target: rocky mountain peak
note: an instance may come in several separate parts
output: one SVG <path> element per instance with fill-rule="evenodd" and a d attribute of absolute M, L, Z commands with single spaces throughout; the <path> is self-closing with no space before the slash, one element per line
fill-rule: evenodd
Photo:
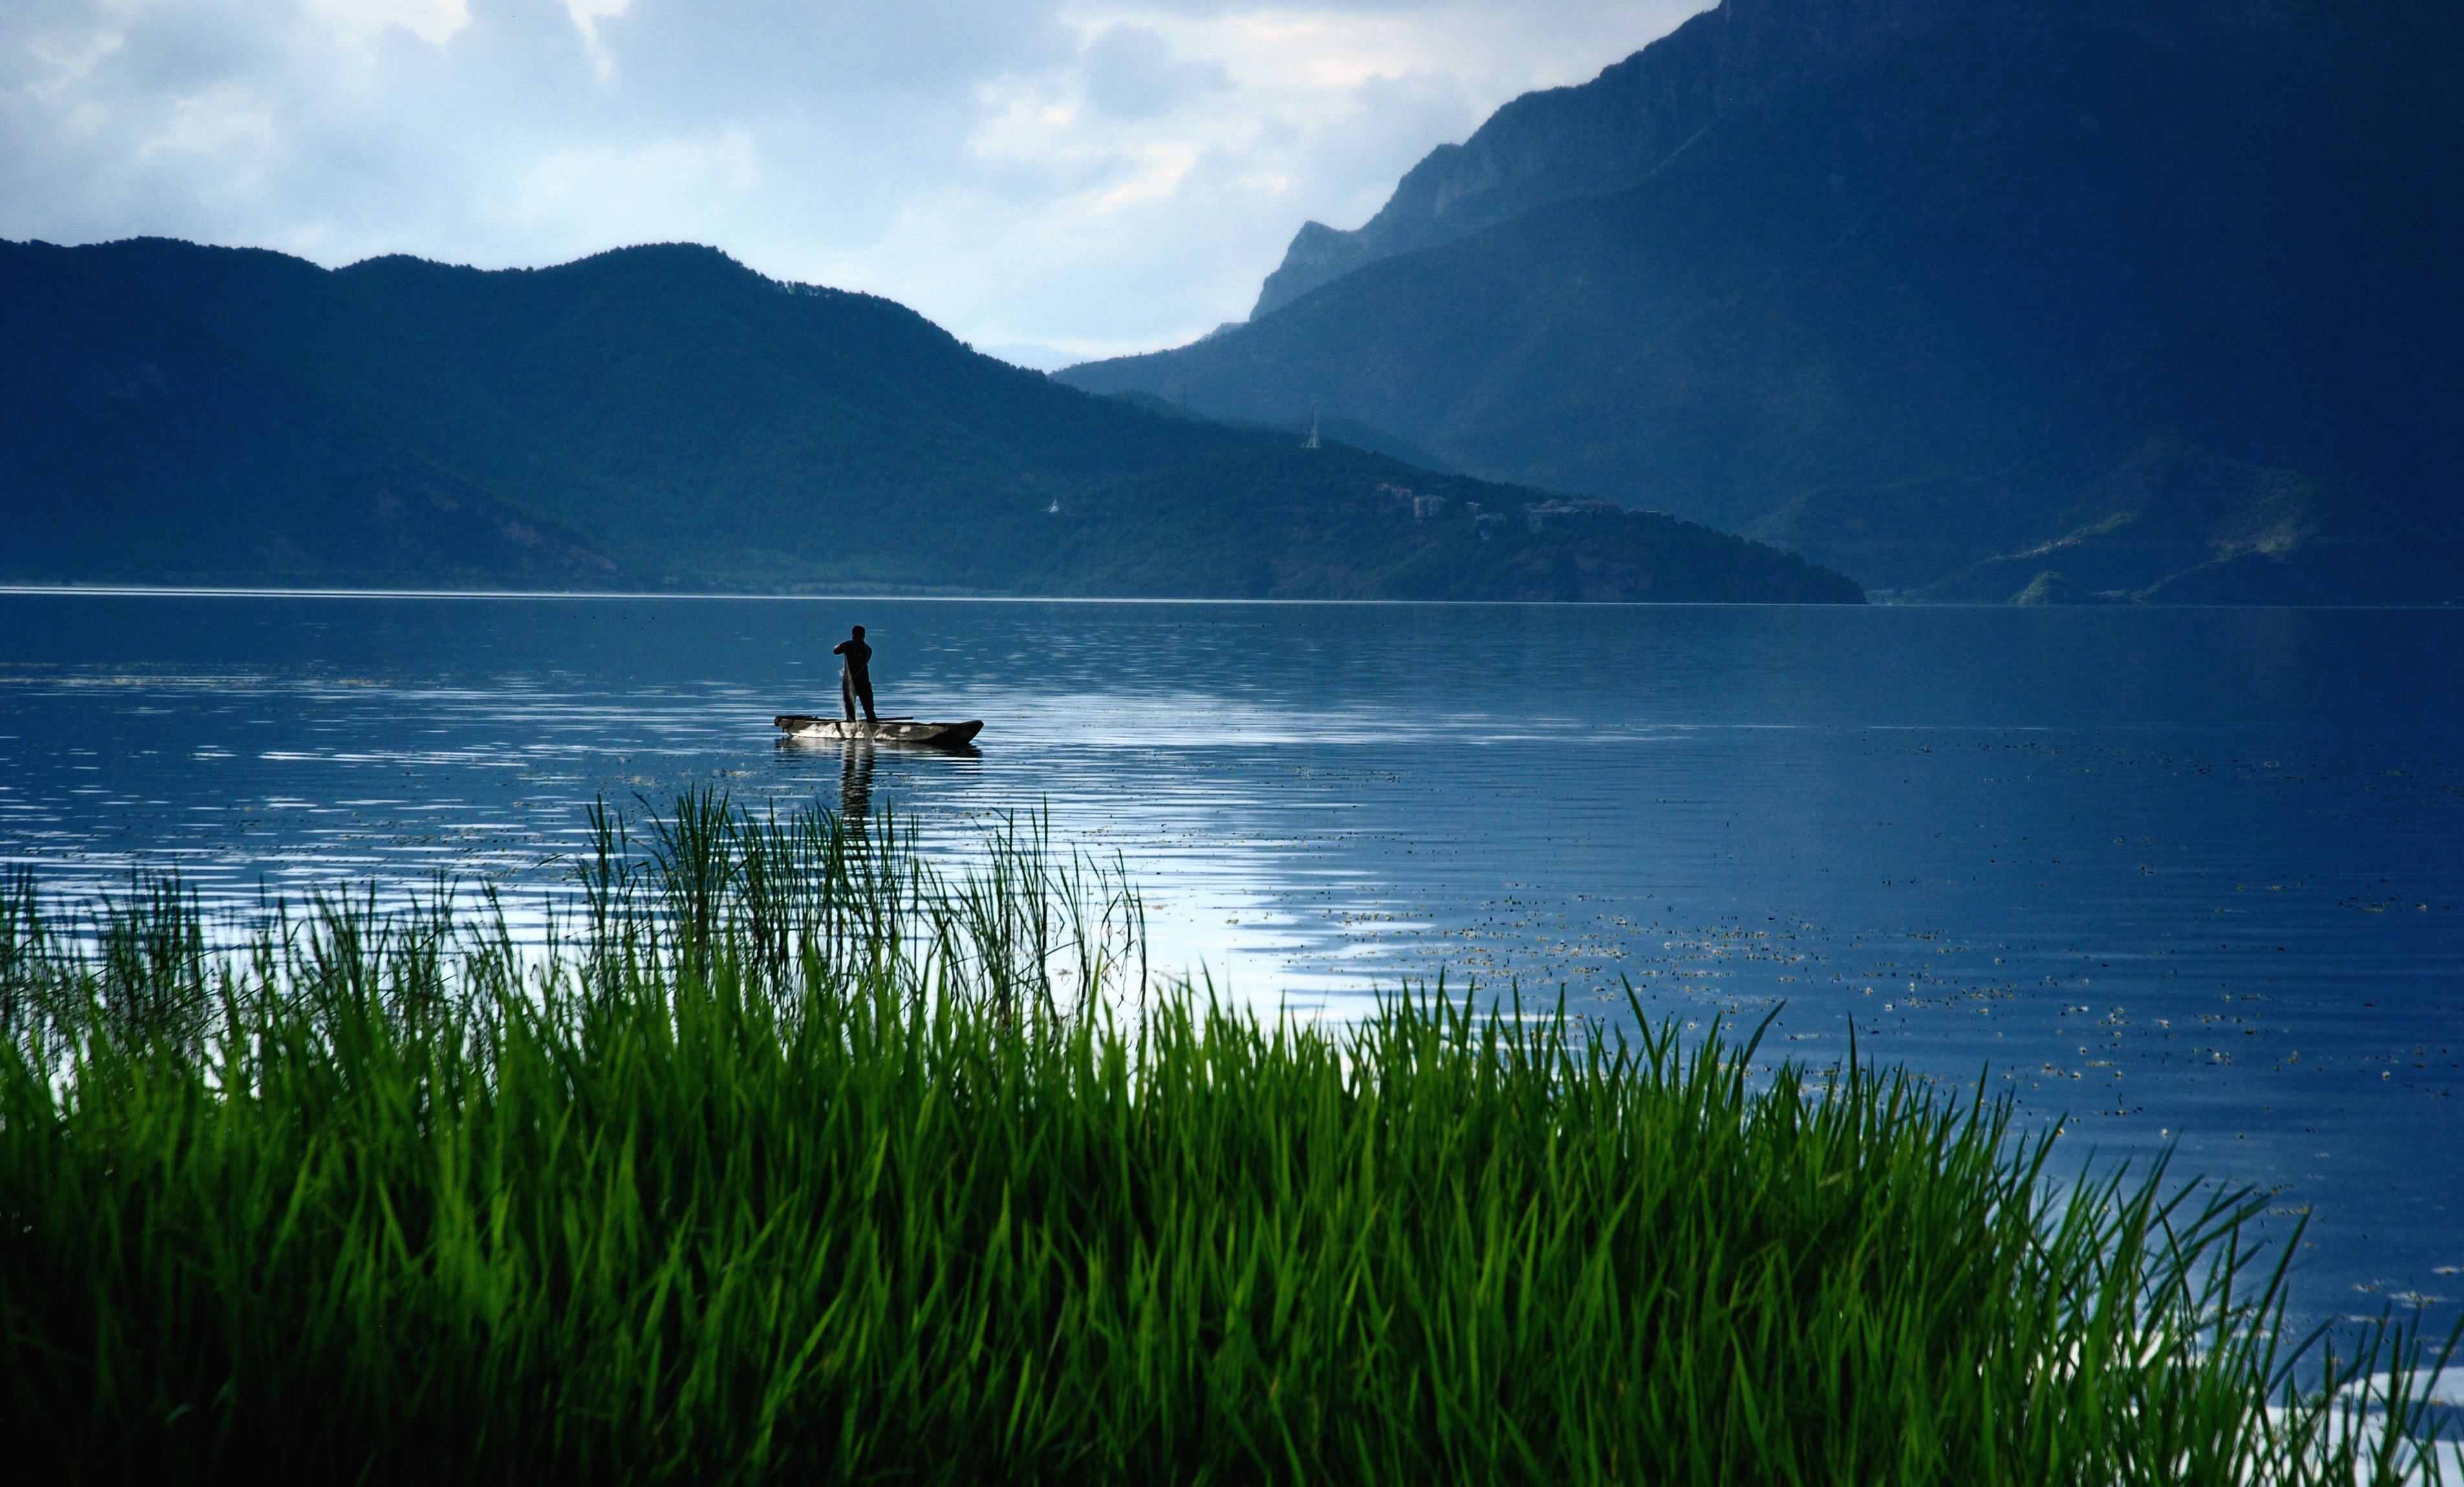
<path fill-rule="evenodd" d="M 1253 321 L 1372 261 L 1460 239 L 1554 201 L 1623 190 L 1646 178 L 1715 120 L 1806 70 L 1850 59 L 1951 20 L 2017 25 L 2045 0 L 1725 0 L 1583 84 L 1526 94 L 1505 104 L 1465 142 L 1437 146 L 1402 178 L 1388 203 L 1364 227 L 1347 231 L 1307 222 L 1265 283 L 1250 317 Z"/>

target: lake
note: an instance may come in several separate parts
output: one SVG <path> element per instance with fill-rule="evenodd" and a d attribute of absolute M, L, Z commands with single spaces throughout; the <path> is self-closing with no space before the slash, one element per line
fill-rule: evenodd
<path fill-rule="evenodd" d="M 2078 1159 L 2176 1153 L 2177 1170 L 2276 1192 L 2278 1212 L 2316 1211 L 2297 1274 L 2306 1315 L 2372 1314 L 2390 1301 L 2452 1319 L 2464 1290 L 2464 611 L 1502 606 L 0 593 L 0 857 L 64 893 L 103 892 L 136 867 L 176 867 L 209 902 L 242 904 L 352 880 L 397 890 L 494 882 L 521 915 L 563 884 L 589 800 L 661 802 L 685 785 L 718 785 L 737 798 L 913 815 L 931 851 L 957 855 L 1004 814 L 1047 810 L 1056 842 L 1122 860 L 1146 891 L 1158 956 L 1260 1005 L 1338 1016 L 1375 991 L 1437 973 L 1630 1022 L 1627 983 L 1652 1018 L 1774 1020 L 1767 1051 L 1819 1064 L 1859 1048 L 1947 1081 L 2014 1092 L 2032 1121 L 2066 1117 Z M 866 623 L 884 712 L 987 720 L 978 750 L 961 756 L 781 744 L 772 713 L 836 710 L 834 641 Z"/>

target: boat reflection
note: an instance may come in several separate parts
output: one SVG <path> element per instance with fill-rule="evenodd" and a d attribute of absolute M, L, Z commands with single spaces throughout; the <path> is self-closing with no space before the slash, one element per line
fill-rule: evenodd
<path fill-rule="evenodd" d="M 903 745 L 892 741 L 827 740 L 808 735 L 790 734 L 778 739 L 775 750 L 781 763 L 814 764 L 835 753 L 840 763 L 839 812 L 852 830 L 861 831 L 872 809 L 881 754 L 887 753 L 907 763 L 905 768 L 926 767 L 921 760 L 980 760 L 982 752 L 973 745 L 948 746 Z M 901 765 L 891 765 L 893 776 Z"/>

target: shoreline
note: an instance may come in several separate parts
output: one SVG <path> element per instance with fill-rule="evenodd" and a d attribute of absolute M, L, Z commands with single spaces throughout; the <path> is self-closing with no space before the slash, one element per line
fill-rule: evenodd
<path fill-rule="evenodd" d="M 1067 605 L 1254 605 L 1351 607 L 1540 608 L 1576 610 L 1639 609 L 1774 609 L 1833 611 L 1889 610 L 1924 612 L 2008 611 L 2128 613 L 2246 611 L 2446 613 L 2464 608 L 2459 602 L 2365 604 L 2156 603 L 2030 605 L 2004 603 L 1908 601 L 1868 599 L 1867 602 L 1769 601 L 1344 599 L 1046 595 L 934 590 L 761 591 L 696 590 L 482 589 L 394 587 L 0 583 L 0 597 L 343 599 L 862 602 L 951 602 Z"/>

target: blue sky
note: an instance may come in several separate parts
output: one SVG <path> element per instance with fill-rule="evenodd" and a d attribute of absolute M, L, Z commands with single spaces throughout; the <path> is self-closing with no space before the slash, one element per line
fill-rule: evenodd
<path fill-rule="evenodd" d="M 1705 0 L 1324 0 L 1266 8 L 1220 0 L 908 0 L 873 6 L 792 0 L 10 0 L 0 11 L 0 236 L 78 243 L 144 233 L 277 248 L 334 265 L 391 251 L 489 266 L 550 264 L 627 242 L 712 242 L 771 275 L 866 290 L 906 301 L 982 348 L 1044 346 L 1080 357 L 1179 342 L 1241 315 L 1304 219 L 1355 227 L 1429 147 L 1465 136 L 1492 108 L 1525 90 L 1584 80 L 1703 8 Z"/>

